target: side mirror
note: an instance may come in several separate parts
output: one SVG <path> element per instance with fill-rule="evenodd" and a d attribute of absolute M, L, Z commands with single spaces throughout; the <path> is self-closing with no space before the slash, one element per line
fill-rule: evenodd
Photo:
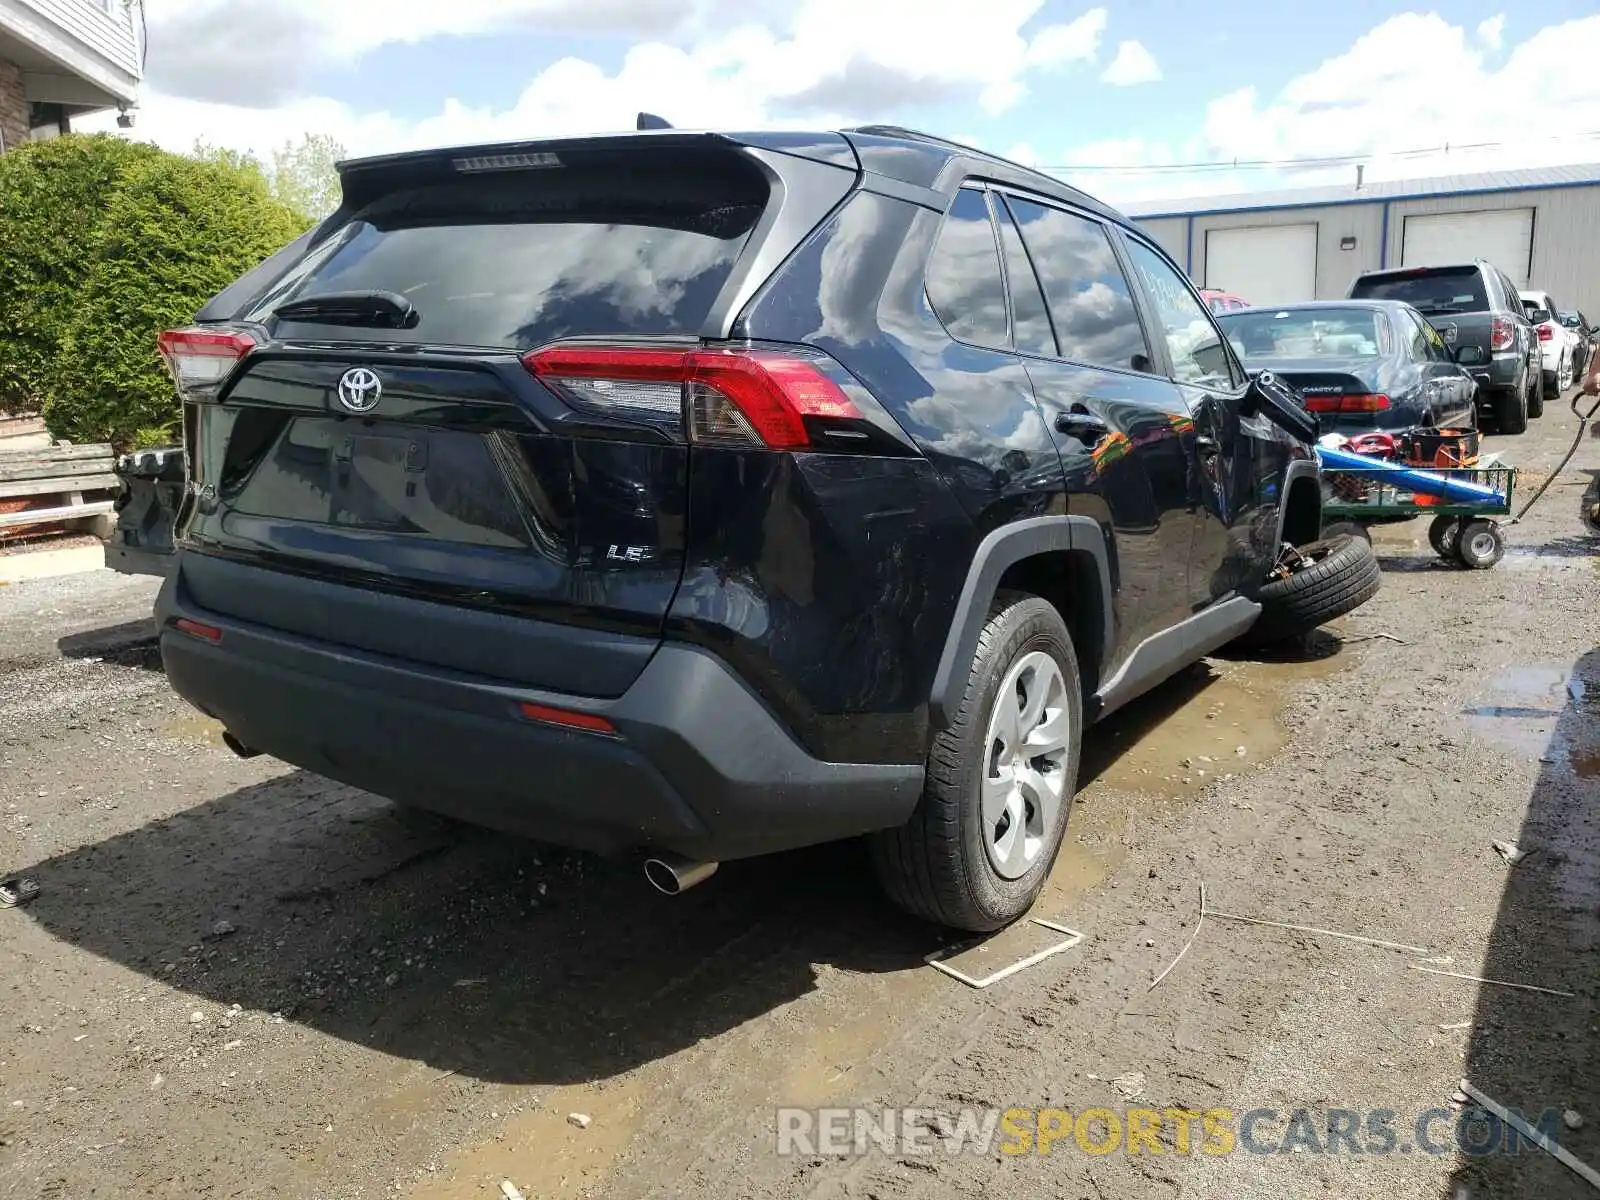
<path fill-rule="evenodd" d="M 1260 412 L 1298 440 L 1308 444 L 1315 444 L 1320 432 L 1317 420 L 1301 406 L 1299 397 L 1295 391 L 1270 371 L 1261 371 L 1252 377 L 1245 399 L 1247 409 Z"/>
<path fill-rule="evenodd" d="M 1486 352 L 1482 347 L 1467 345 L 1462 345 L 1450 348 L 1451 358 L 1460 365 L 1464 366 L 1481 365 L 1488 360 Z"/>

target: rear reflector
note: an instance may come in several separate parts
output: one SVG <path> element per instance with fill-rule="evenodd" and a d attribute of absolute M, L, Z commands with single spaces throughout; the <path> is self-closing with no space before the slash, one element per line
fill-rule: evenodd
<path fill-rule="evenodd" d="M 589 732 L 616 735 L 616 730 L 610 721 L 599 715 L 569 710 L 524 701 L 520 706 L 521 714 L 529 720 Z"/>
<path fill-rule="evenodd" d="M 227 376 L 242 357 L 255 347 L 255 340 L 243 331 L 221 328 L 190 328 L 163 332 L 158 337 L 158 349 L 179 387 L 202 386 L 217 383 Z"/>
<path fill-rule="evenodd" d="M 1306 397 L 1304 406 L 1310 413 L 1367 413 L 1387 410 L 1391 405 L 1390 397 L 1383 394 L 1348 394 L 1344 395 L 1319 395 Z"/>
<path fill-rule="evenodd" d="M 213 644 L 219 643 L 222 639 L 223 631 L 219 628 L 186 618 L 178 618 L 172 622 L 172 627 L 178 631 Z"/>
<path fill-rule="evenodd" d="M 823 362 L 803 354 L 750 348 L 675 350 L 630 347 L 558 346 L 531 353 L 522 360 L 529 370 L 578 407 L 674 425 L 686 420 L 690 440 L 701 444 L 758 445 L 776 449 L 802 449 L 812 444 L 805 423 L 807 418 L 862 420 L 864 414 L 831 376 Z"/>
<path fill-rule="evenodd" d="M 1511 348 L 1515 342 L 1515 327 L 1509 318 L 1494 315 L 1491 320 L 1491 328 L 1490 347 L 1492 351 L 1503 351 Z"/>

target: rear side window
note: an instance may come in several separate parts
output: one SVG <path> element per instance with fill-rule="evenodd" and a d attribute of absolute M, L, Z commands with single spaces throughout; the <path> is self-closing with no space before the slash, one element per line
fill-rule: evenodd
<path fill-rule="evenodd" d="M 1187 383 L 1241 384 L 1244 379 L 1208 311 L 1197 299 L 1181 274 L 1141 241 L 1129 238 L 1127 242 L 1130 255 L 1161 320 L 1172 362 L 1174 379 Z"/>
<path fill-rule="evenodd" d="M 1124 369 L 1150 370 L 1149 352 L 1130 289 L 1104 227 L 1095 221 L 1014 197 L 1008 200 L 1043 286 L 1062 358 L 1075 362 Z"/>
<path fill-rule="evenodd" d="M 1352 298 L 1399 300 L 1410 304 L 1425 315 L 1488 311 L 1491 306 L 1482 273 L 1475 267 L 1410 270 L 1402 275 L 1360 278 L 1352 290 Z"/>
<path fill-rule="evenodd" d="M 1014 347 L 1019 351 L 1044 356 L 1055 356 L 1058 351 L 1041 286 L 1012 218 L 1002 207 L 997 213 L 1012 306 Z"/>
<path fill-rule="evenodd" d="M 1010 347 L 1005 289 L 995 235 L 984 194 L 971 189 L 961 189 L 941 227 L 926 271 L 926 288 L 930 304 L 950 335 L 960 341 L 999 350 Z"/>
<path fill-rule="evenodd" d="M 281 322 L 278 336 L 530 349 L 570 336 L 698 334 L 768 202 L 768 188 L 754 168 L 733 156 L 685 153 L 681 163 L 656 155 L 635 155 L 631 162 L 574 162 L 560 167 L 397 178 L 379 189 L 345 226 L 288 273 L 258 304 L 249 319 L 267 321 L 278 304 L 327 293 L 374 289 L 396 293 L 410 300 L 419 315 L 413 328 L 395 330 L 311 321 Z"/>

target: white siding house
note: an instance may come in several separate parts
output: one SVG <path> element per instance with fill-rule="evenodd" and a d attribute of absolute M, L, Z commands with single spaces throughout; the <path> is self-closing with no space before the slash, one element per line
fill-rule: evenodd
<path fill-rule="evenodd" d="M 135 100 L 141 73 L 141 46 L 138 32 L 139 0 L 0 0 L 0 152 L 27 140 L 53 136 L 68 129 L 72 115 L 108 108 L 130 106 Z"/>
<path fill-rule="evenodd" d="M 1268 305 L 1298 299 L 1342 298 L 1360 271 L 1486 257 L 1519 284 L 1549 291 L 1564 308 L 1580 308 L 1592 319 L 1600 318 L 1600 165 L 1571 165 L 1546 168 L 1284 191 L 1125 205 L 1124 210 L 1172 255 L 1198 285 L 1232 291 Z M 1288 253 L 1291 227 L 1304 251 Z"/>

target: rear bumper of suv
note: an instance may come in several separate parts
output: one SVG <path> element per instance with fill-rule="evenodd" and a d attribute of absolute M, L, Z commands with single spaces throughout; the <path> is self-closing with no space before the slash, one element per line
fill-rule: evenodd
<path fill-rule="evenodd" d="M 181 566 L 166 581 L 156 606 L 166 673 L 177 692 L 219 721 L 245 746 L 390 799 L 551 843 L 612 854 L 661 849 L 704 860 L 733 859 L 844 838 L 901 824 L 910 816 L 923 787 L 922 765 L 865 765 L 822 762 L 809 755 L 720 659 L 693 646 L 664 643 L 624 695 L 609 701 L 541 692 L 292 635 L 210 612 L 194 604 L 183 585 Z M 614 726 L 615 735 L 563 728 L 524 717 L 523 702 L 602 716 Z M 178 631 L 171 624 L 184 617 L 222 631 L 216 643 Z"/>
<path fill-rule="evenodd" d="M 1497 392 L 1515 390 L 1522 382 L 1519 377 L 1523 360 L 1516 353 L 1495 353 L 1488 364 L 1470 367 L 1470 372 L 1480 389 L 1480 401 L 1492 398 L 1483 394 L 1490 391 Z"/>

